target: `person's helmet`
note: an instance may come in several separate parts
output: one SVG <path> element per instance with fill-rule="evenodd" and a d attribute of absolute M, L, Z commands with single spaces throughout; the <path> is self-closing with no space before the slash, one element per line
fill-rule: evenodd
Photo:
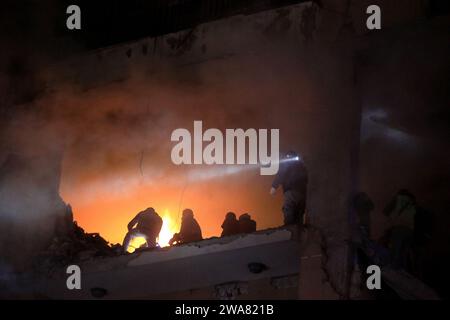
<path fill-rule="evenodd" d="M 182 219 L 186 219 L 193 218 L 194 216 L 193 211 L 190 209 L 184 209 L 182 215 Z"/>

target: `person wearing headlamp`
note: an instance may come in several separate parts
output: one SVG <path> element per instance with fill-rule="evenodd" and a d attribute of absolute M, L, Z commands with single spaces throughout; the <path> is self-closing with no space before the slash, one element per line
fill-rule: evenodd
<path fill-rule="evenodd" d="M 307 184 L 308 180 L 306 167 L 301 156 L 294 151 L 289 151 L 280 163 L 280 168 L 273 182 L 270 191 L 270 193 L 273 197 L 280 185 L 282 187 L 284 199 L 282 209 L 284 217 L 284 225 L 301 224 L 305 210 L 306 200 Z"/>

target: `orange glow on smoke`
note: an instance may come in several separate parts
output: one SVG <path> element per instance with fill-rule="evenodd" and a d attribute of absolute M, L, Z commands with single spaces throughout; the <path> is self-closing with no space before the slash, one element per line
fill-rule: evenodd
<path fill-rule="evenodd" d="M 166 246 L 173 234 L 179 231 L 181 212 L 184 208 L 191 208 L 202 229 L 203 238 L 220 236 L 222 223 L 226 213 L 231 210 L 238 216 L 246 212 L 250 213 L 257 222 L 257 228 L 262 229 L 282 225 L 281 204 L 282 197 L 280 190 L 276 197 L 270 197 L 269 192 L 272 176 L 260 176 L 258 172 L 234 175 L 203 181 L 195 181 L 186 185 L 183 180 L 173 183 L 167 182 L 163 179 L 150 181 L 140 180 L 139 175 L 134 180 L 131 176 L 112 179 L 108 177 L 106 172 L 84 180 L 75 181 L 66 178 L 64 167 L 59 190 L 64 201 L 72 206 L 74 218 L 86 232 L 97 232 L 112 244 L 117 243 L 121 244 L 127 231 L 127 224 L 139 212 L 149 207 L 153 207 L 163 219 L 163 225 L 158 241 L 161 247 Z M 137 239 L 131 243 L 135 247 L 139 247 L 142 243 L 142 239 Z"/>

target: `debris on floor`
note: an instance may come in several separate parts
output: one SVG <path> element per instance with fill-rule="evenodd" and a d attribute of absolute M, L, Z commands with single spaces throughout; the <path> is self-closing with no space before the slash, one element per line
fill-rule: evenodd
<path fill-rule="evenodd" d="M 97 233 L 87 233 L 74 221 L 70 218 L 65 223 L 67 227 L 65 232 L 57 232 L 46 249 L 38 254 L 35 259 L 33 265 L 36 272 L 41 273 L 51 274 L 55 271 L 60 268 L 74 263 L 86 261 L 95 258 L 116 256 L 121 254 L 123 247 L 119 244 L 112 245 Z"/>

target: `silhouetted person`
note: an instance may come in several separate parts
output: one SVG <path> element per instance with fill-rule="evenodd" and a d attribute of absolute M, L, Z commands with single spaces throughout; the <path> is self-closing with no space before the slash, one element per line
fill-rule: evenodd
<path fill-rule="evenodd" d="M 414 227 L 416 216 L 416 201 L 414 196 L 408 191 L 403 189 L 399 191 L 385 208 L 382 212 L 391 220 L 391 227 L 388 231 L 388 245 L 391 252 L 392 265 L 396 268 L 400 268 L 409 269 L 410 266 L 414 231 Z"/>
<path fill-rule="evenodd" d="M 156 240 L 162 227 L 163 222 L 161 218 L 152 207 L 140 212 L 129 222 L 128 227 L 128 232 L 125 237 L 123 243 L 123 249 L 125 253 L 128 249 L 129 244 L 133 238 L 138 237 L 143 237 L 146 241 L 145 246 L 150 247 L 156 247 Z"/>
<path fill-rule="evenodd" d="M 251 233 L 256 231 L 256 221 L 252 220 L 250 215 L 247 213 L 243 214 L 239 217 L 239 232 L 242 233 Z"/>
<path fill-rule="evenodd" d="M 308 180 L 307 175 L 307 171 L 302 159 L 298 154 L 293 151 L 289 151 L 284 159 L 280 161 L 279 170 L 272 184 L 272 187 L 270 191 L 271 195 L 275 195 L 276 191 L 280 185 L 283 187 L 284 199 L 282 210 L 284 215 L 284 225 L 295 224 L 300 224 L 303 220 L 303 215 L 305 211 L 307 184 Z"/>
<path fill-rule="evenodd" d="M 432 214 L 418 204 L 414 195 L 404 189 L 399 191 L 392 201 L 388 205 L 383 212 L 390 217 L 392 221 L 392 227 L 388 232 L 388 244 L 392 252 L 392 257 L 394 266 L 399 267 L 403 267 L 415 275 L 422 279 L 424 278 L 424 268 L 429 257 L 429 247 L 432 236 Z"/>
<path fill-rule="evenodd" d="M 239 229 L 239 223 L 234 212 L 228 212 L 222 225 L 222 232 L 221 236 L 227 236 L 237 234 L 240 232 Z"/>
<path fill-rule="evenodd" d="M 193 211 L 190 209 L 184 209 L 182 215 L 182 220 L 180 229 L 179 233 L 175 233 L 172 238 L 169 242 L 169 246 L 176 242 L 179 244 L 198 241 L 202 240 L 202 234 L 201 229 L 198 223 L 194 217 Z"/>

